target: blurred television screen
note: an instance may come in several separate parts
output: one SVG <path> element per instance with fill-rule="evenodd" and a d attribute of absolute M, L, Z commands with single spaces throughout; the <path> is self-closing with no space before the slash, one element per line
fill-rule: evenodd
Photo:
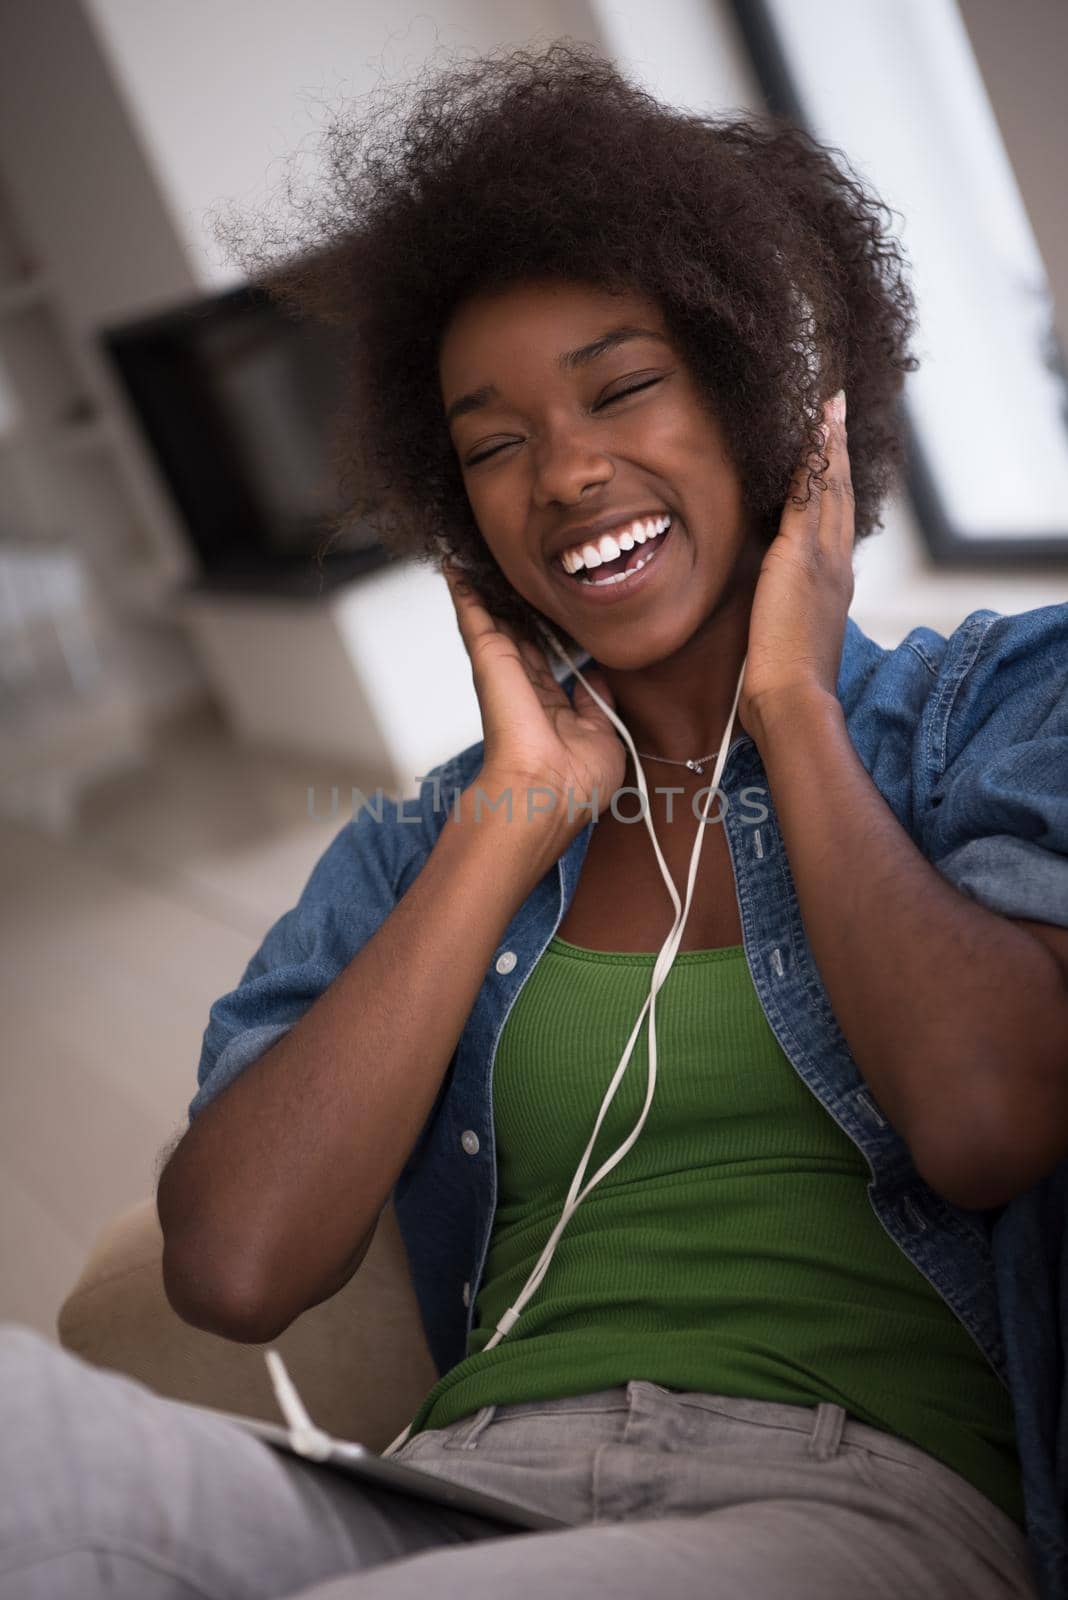
<path fill-rule="evenodd" d="M 260 287 L 249 285 L 165 313 L 103 330 L 100 336 L 162 476 L 174 498 L 200 566 L 196 589 L 312 594 L 385 564 L 391 557 L 368 524 L 354 523 L 337 533 L 335 520 L 342 508 L 341 489 L 331 450 L 342 398 L 343 375 L 328 327 L 286 315 Z"/>

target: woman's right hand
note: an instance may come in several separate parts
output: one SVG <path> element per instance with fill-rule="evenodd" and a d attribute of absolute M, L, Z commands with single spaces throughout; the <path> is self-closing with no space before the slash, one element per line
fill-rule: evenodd
<path fill-rule="evenodd" d="M 532 642 L 516 637 L 509 625 L 491 615 L 463 570 L 446 561 L 442 568 L 455 609 L 460 632 L 469 657 L 484 728 L 484 755 L 480 781 L 492 780 L 492 785 L 550 788 L 557 796 L 553 814 L 564 835 L 575 835 L 590 820 L 595 788 L 597 812 L 603 811 L 622 782 L 626 763 L 626 749 L 612 723 L 580 680 L 576 683 L 573 704 L 554 677 L 544 652 Z M 583 673 L 614 711 L 615 701 L 602 673 L 594 668 Z M 568 795 L 574 820 L 568 822 Z"/>

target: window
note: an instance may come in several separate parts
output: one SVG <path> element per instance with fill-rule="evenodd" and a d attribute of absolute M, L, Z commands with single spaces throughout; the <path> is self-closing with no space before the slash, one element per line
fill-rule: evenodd
<path fill-rule="evenodd" d="M 934 560 L 944 564 L 1068 565 L 1068 369 L 1055 329 L 1053 300 L 1045 269 L 956 0 L 731 0 L 769 108 L 795 120 L 821 142 L 841 151 L 857 173 L 896 213 L 894 228 L 910 261 L 919 317 L 913 348 L 922 366 L 906 379 L 905 406 L 909 447 L 909 488 Z"/>

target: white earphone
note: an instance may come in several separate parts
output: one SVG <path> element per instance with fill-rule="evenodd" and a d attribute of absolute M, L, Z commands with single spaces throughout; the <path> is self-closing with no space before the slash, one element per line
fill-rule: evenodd
<path fill-rule="evenodd" d="M 623 737 L 633 756 L 643 808 L 643 815 L 663 877 L 675 909 L 675 920 L 654 965 L 650 992 L 635 1023 L 624 1052 L 604 1098 L 594 1128 L 580 1164 L 572 1180 L 563 1211 L 522 1291 L 497 1323 L 495 1333 L 482 1349 L 491 1350 L 507 1335 L 542 1282 L 564 1228 L 590 1190 L 620 1161 L 637 1140 L 651 1106 L 656 1079 L 655 999 L 672 966 L 680 944 L 692 900 L 700 852 L 711 802 L 716 794 L 725 762 L 747 663 L 743 659 L 728 723 L 718 754 L 690 860 L 685 905 L 680 904 L 678 893 L 664 860 L 651 819 L 648 792 L 639 757 L 627 728 L 583 675 L 554 634 L 543 625 L 542 630 L 548 644 L 581 681 Z M 627 1138 L 578 1193 L 599 1130 L 631 1057 L 647 1010 L 649 1016 L 648 1087 L 642 1114 Z M 410 1434 L 410 1425 L 380 1454 L 391 1457 L 403 1446 Z"/>

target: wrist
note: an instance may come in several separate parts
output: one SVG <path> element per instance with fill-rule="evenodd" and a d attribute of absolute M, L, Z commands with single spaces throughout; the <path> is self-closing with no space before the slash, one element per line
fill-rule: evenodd
<path fill-rule="evenodd" d="M 484 769 L 461 793 L 448 821 L 468 838 L 485 846 L 496 860 L 511 858 L 522 862 L 537 881 L 559 858 L 586 818 L 580 811 L 569 827 L 567 793 L 549 783 L 532 778 L 493 773 Z"/>
<path fill-rule="evenodd" d="M 768 744 L 779 741 L 785 736 L 795 739 L 811 726 L 836 718 L 844 723 L 844 713 L 838 697 L 819 685 L 805 685 L 765 693 L 752 700 L 746 710 L 746 725 L 760 751 Z"/>
<path fill-rule="evenodd" d="M 489 814 L 494 809 L 532 828 L 544 827 L 547 833 L 571 836 L 592 814 L 586 789 L 576 785 L 573 776 L 544 772 L 507 771 L 486 767 L 481 770 L 464 791 L 464 803 L 470 805 L 473 813 Z M 605 809 L 611 793 L 606 791 L 599 795 L 599 809 Z"/>

